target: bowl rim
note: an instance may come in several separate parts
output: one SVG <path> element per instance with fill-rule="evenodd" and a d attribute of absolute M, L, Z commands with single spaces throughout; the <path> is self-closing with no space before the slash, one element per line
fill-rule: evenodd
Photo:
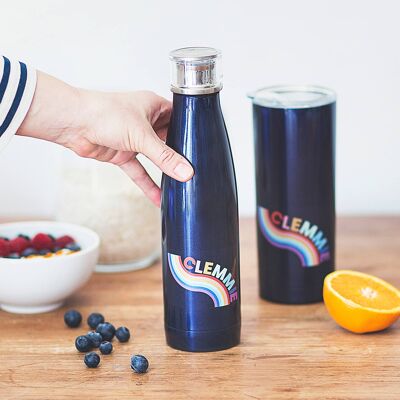
<path fill-rule="evenodd" d="M 21 225 L 38 225 L 44 224 L 56 226 L 56 225 L 60 226 L 73 227 L 86 233 L 93 237 L 93 243 L 86 248 L 76 252 L 68 254 L 68 258 L 75 257 L 83 256 L 95 250 L 99 247 L 100 243 L 100 238 L 98 234 L 91 229 L 81 225 L 65 222 L 60 221 L 44 220 L 31 220 L 29 221 L 20 221 L 14 222 L 0 223 L 0 230 L 3 228 L 20 226 Z M 59 258 L 50 257 L 48 258 L 41 257 L 35 258 L 25 258 L 15 259 L 2 257 L 0 260 L 5 261 L 12 263 L 37 262 L 53 262 L 54 260 Z"/>

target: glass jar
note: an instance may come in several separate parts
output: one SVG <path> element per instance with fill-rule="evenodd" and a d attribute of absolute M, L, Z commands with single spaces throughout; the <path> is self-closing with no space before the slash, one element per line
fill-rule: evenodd
<path fill-rule="evenodd" d="M 63 176 L 56 215 L 56 219 L 86 226 L 99 234 L 101 240 L 99 264 L 95 269 L 99 272 L 116 272 L 136 270 L 149 266 L 160 256 L 160 217 L 158 208 L 147 199 L 142 192 L 121 169 L 113 165 L 85 159 L 84 162 L 76 163 L 63 168 Z"/>

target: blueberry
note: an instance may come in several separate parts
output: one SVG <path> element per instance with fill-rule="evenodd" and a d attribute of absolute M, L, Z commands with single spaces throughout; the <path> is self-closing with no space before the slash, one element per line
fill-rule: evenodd
<path fill-rule="evenodd" d="M 22 257 L 26 257 L 37 254 L 36 250 L 34 248 L 30 247 L 29 247 L 25 249 L 21 254 Z"/>
<path fill-rule="evenodd" d="M 18 259 L 20 258 L 20 254 L 15 252 L 14 253 L 10 253 L 7 257 L 7 258 L 12 259 Z"/>
<path fill-rule="evenodd" d="M 58 246 L 54 246 L 52 251 L 54 252 L 52 253 L 55 253 L 61 250 L 62 248 Z"/>
<path fill-rule="evenodd" d="M 97 353 L 93 352 L 91 352 L 86 354 L 85 353 L 84 361 L 87 367 L 90 368 L 95 368 L 99 365 L 100 361 L 100 357 Z"/>
<path fill-rule="evenodd" d="M 87 320 L 88 325 L 93 329 L 96 329 L 97 327 L 100 323 L 104 323 L 105 320 L 103 315 L 99 313 L 94 313 L 90 314 Z"/>
<path fill-rule="evenodd" d="M 92 348 L 92 343 L 90 339 L 86 336 L 82 335 L 80 336 L 78 336 L 75 341 L 75 346 L 79 352 L 87 352 L 91 350 Z"/>
<path fill-rule="evenodd" d="M 102 335 L 99 333 L 90 331 L 86 336 L 88 337 L 92 344 L 92 347 L 98 348 L 103 340 Z"/>
<path fill-rule="evenodd" d="M 107 355 L 111 353 L 113 349 L 113 346 L 111 342 L 105 341 L 101 343 L 99 349 L 101 353 Z"/>
<path fill-rule="evenodd" d="M 79 246 L 75 243 L 71 243 L 67 245 L 66 244 L 65 248 L 72 251 L 79 251 L 81 250 L 80 246 Z"/>
<path fill-rule="evenodd" d="M 135 355 L 131 357 L 131 368 L 137 373 L 145 373 L 147 370 L 149 366 L 148 360 L 142 355 Z"/>
<path fill-rule="evenodd" d="M 48 255 L 46 254 L 51 253 L 51 250 L 47 249 L 42 249 L 40 250 L 39 250 L 38 254 L 41 255 Z"/>
<path fill-rule="evenodd" d="M 22 234 L 20 234 L 17 236 L 25 239 L 28 241 L 32 240 L 31 239 L 28 235 Z"/>
<path fill-rule="evenodd" d="M 127 342 L 130 338 L 130 332 L 128 328 L 121 326 L 123 327 L 120 327 L 116 330 L 115 335 L 120 342 Z"/>
<path fill-rule="evenodd" d="M 115 327 L 110 323 L 106 322 L 104 323 L 100 323 L 96 328 L 96 332 L 100 333 L 105 341 L 111 341 L 113 338 L 115 334 Z"/>
<path fill-rule="evenodd" d="M 81 324 L 82 318 L 81 314 L 78 311 L 74 310 L 68 310 L 64 315 L 64 320 L 67 326 L 68 326 L 72 328 L 78 327 Z"/>

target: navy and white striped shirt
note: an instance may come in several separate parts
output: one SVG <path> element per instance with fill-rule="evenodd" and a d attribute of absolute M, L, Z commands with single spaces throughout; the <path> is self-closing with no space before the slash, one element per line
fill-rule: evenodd
<path fill-rule="evenodd" d="M 0 56 L 0 151 L 4 148 L 11 138 L 17 131 L 19 127 L 22 123 L 28 111 L 32 101 L 36 84 L 36 72 L 34 69 L 27 67 L 24 63 L 10 60 L 8 58 Z"/>

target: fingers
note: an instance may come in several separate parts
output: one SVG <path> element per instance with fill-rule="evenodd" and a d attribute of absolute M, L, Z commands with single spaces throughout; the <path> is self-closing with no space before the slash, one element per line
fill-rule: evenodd
<path fill-rule="evenodd" d="M 162 140 L 165 141 L 167 134 L 170 119 L 172 111 L 172 103 L 168 100 L 155 94 L 151 94 L 154 96 L 153 99 L 150 116 L 148 119 L 153 129 Z"/>
<path fill-rule="evenodd" d="M 169 127 L 164 127 L 160 129 L 155 129 L 155 131 L 157 135 L 161 140 L 165 142 L 167 138 L 168 128 Z"/>
<path fill-rule="evenodd" d="M 161 194 L 160 189 L 150 177 L 145 169 L 139 161 L 135 158 L 134 158 L 119 166 L 139 187 L 150 200 L 158 207 L 160 207 L 161 199 Z"/>
<path fill-rule="evenodd" d="M 194 171 L 190 163 L 182 156 L 169 147 L 151 130 L 144 135 L 143 142 L 143 148 L 140 149 L 142 153 L 161 169 L 164 173 L 177 180 L 185 182 L 192 178 Z"/>
<path fill-rule="evenodd" d="M 167 103 L 164 104 L 160 106 L 160 111 L 158 115 L 156 120 L 152 122 L 152 125 L 155 131 L 161 128 L 168 127 L 171 115 L 172 110 L 171 107 L 171 103 L 165 100 Z"/>
<path fill-rule="evenodd" d="M 154 129 L 157 130 L 168 125 L 170 118 L 172 110 L 172 103 L 168 100 L 160 96 L 156 95 L 152 104 L 152 111 L 151 115 L 150 122 Z"/>

